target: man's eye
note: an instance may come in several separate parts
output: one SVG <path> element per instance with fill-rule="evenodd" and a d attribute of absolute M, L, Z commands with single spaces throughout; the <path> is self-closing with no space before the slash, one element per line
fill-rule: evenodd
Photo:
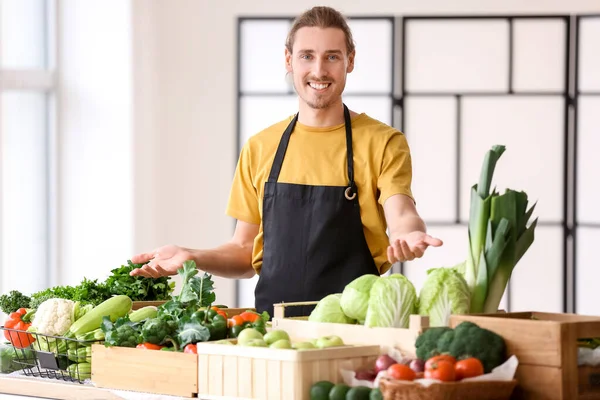
<path fill-rule="evenodd" d="M 336 60 L 338 59 L 337 55 L 331 55 L 329 56 L 330 60 Z"/>
<path fill-rule="evenodd" d="M 307 54 L 303 54 L 305 55 L 301 55 L 300 58 L 307 59 L 309 59 L 311 56 Z"/>

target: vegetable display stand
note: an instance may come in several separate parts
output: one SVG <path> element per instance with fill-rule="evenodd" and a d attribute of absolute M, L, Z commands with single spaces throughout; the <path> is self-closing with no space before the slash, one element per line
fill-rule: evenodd
<path fill-rule="evenodd" d="M 386 379 L 380 380 L 380 388 L 385 400 L 452 400 L 456 399 L 465 400 L 507 400 L 511 399 L 511 395 L 517 384 L 517 380 L 507 381 L 484 381 L 462 382 L 452 382 L 436 383 L 426 387 L 422 385 L 408 381 L 402 381 Z"/>
<path fill-rule="evenodd" d="M 272 320 L 272 328 L 286 330 L 300 337 L 314 337 L 328 335 L 338 335 L 347 343 L 393 347 L 407 355 L 412 357 L 416 356 L 415 342 L 418 336 L 429 327 L 429 317 L 411 314 L 408 328 L 370 327 L 356 324 L 329 323 L 308 321 L 308 316 L 286 318 L 285 313 L 285 308 L 298 306 L 318 304 L 316 302 L 296 302 L 292 303 L 274 303 L 274 316 Z"/>
<path fill-rule="evenodd" d="M 198 390 L 197 380 L 198 376 L 198 364 L 196 355 L 178 352 L 172 352 L 121 347 L 106 347 L 102 344 L 94 344 L 92 348 L 92 381 L 97 387 L 122 390 L 128 390 L 156 394 L 171 395 L 183 397 L 195 397 Z"/>
<path fill-rule="evenodd" d="M 205 342 L 197 344 L 198 360 L 198 397 L 204 399 L 230 399 L 234 398 L 259 399 L 310 400 L 310 388 L 316 382 L 326 380 L 336 383 L 343 382 L 340 366 L 344 363 L 350 363 L 357 367 L 366 363 L 374 362 L 380 351 L 379 346 L 345 346 L 302 350 L 239 346 L 235 346 Z"/>
<path fill-rule="evenodd" d="M 14 350 L 12 361 L 15 370 L 21 370 L 27 376 L 61 380 L 69 382 L 82 383 L 91 377 L 91 347 L 97 340 L 87 341 L 74 339 L 31 332 L 3 327 L 0 327 L 1 334 L 11 342 Z"/>
<path fill-rule="evenodd" d="M 452 328 L 464 321 L 470 321 L 483 328 L 491 330 L 504 338 L 507 348 L 507 356 L 516 355 L 519 362 L 515 377 L 518 383 L 513 395 L 512 399 L 541 400 L 567 400 L 600 399 L 600 367 L 578 367 L 578 339 L 600 337 L 600 317 L 584 316 L 573 314 L 534 312 L 511 312 L 507 313 L 470 315 L 453 315 L 449 321 Z"/>

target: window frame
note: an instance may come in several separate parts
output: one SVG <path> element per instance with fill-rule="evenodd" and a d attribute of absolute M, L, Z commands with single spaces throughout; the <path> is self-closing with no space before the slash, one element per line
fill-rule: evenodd
<path fill-rule="evenodd" d="M 58 50 L 59 0 L 44 0 L 45 25 L 44 34 L 44 53 L 45 59 L 43 68 L 4 68 L 2 61 L 2 43 L 4 39 L 0 33 L 0 96 L 7 92 L 36 92 L 45 96 L 46 175 L 44 180 L 45 186 L 45 195 L 46 218 L 43 223 L 46 234 L 46 260 L 42 260 L 39 264 L 45 266 L 40 273 L 40 286 L 45 287 L 50 287 L 58 284 L 58 226 L 57 222 L 58 208 L 58 136 L 59 129 L 58 122 L 59 102 L 58 79 Z M 2 251 L 3 242 L 2 237 L 7 233 L 2 231 L 3 222 L 2 207 L 3 200 L 0 195 L 0 255 Z M 0 276 L 5 272 L 3 262 L 0 258 Z M 0 140 L 0 168 L 2 164 L 2 140 Z M 2 102 L 0 102 L 0 122 L 3 115 Z M 0 174 L 0 189 L 3 188 L 2 174 Z M 2 127 L 0 123 L 0 139 L 3 137 Z M 4 12 L 0 4 L 0 13 Z"/>

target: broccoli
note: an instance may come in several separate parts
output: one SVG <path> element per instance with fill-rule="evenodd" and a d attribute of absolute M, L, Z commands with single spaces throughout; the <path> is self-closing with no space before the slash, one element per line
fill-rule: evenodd
<path fill-rule="evenodd" d="M 177 327 L 172 321 L 168 321 L 158 318 L 154 318 L 152 319 L 147 319 L 144 323 L 141 329 L 142 342 L 145 342 L 158 345 L 164 345 L 170 337 L 175 331 Z"/>
<path fill-rule="evenodd" d="M 27 296 L 16 290 L 12 290 L 7 294 L 0 296 L 0 310 L 5 313 L 9 314 L 16 311 L 20 308 L 30 308 L 30 303 L 31 299 Z"/>
<path fill-rule="evenodd" d="M 135 347 L 142 341 L 140 332 L 142 326 L 141 322 L 131 322 L 128 315 L 126 316 L 117 318 L 113 324 L 108 316 L 104 316 L 100 330 L 101 329 L 105 336 L 105 346 Z"/>
<path fill-rule="evenodd" d="M 474 357 L 480 360 L 483 364 L 485 373 L 489 373 L 494 368 L 503 363 L 506 358 L 506 345 L 504 339 L 499 335 L 489 330 L 480 327 L 472 322 L 465 321 L 457 325 L 455 329 L 444 333 L 440 336 L 437 342 L 437 350 L 441 353 L 449 353 L 457 359 L 467 357 Z"/>
<path fill-rule="evenodd" d="M 415 344 L 416 348 L 416 354 L 419 359 L 425 361 L 431 357 L 438 354 L 437 345 L 438 340 L 443 334 L 447 332 L 452 331 L 452 329 L 448 327 L 433 327 L 428 329 L 420 335 L 418 337 Z"/>

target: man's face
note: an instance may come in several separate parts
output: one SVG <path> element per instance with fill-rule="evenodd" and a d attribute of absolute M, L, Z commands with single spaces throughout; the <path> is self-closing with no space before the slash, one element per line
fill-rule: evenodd
<path fill-rule="evenodd" d="M 296 32 L 292 55 L 286 50 L 286 70 L 292 74 L 295 89 L 301 99 L 310 107 L 316 109 L 324 109 L 340 100 L 346 81 L 346 74 L 353 70 L 354 62 L 354 53 L 347 55 L 346 39 L 342 30 L 334 28 L 303 27 Z"/>

